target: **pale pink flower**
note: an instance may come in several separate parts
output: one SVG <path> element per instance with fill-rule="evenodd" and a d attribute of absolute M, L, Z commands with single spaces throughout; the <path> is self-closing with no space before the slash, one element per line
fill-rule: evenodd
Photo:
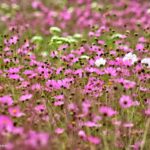
<path fill-rule="evenodd" d="M 13 100 L 9 95 L 5 95 L 5 96 L 0 97 L 0 103 L 5 104 L 7 104 L 9 106 L 13 104 Z"/>
<path fill-rule="evenodd" d="M 99 109 L 99 111 L 102 115 L 107 117 L 111 117 L 117 114 L 117 112 L 110 107 L 106 106 L 101 106 Z"/>
<path fill-rule="evenodd" d="M 21 101 L 25 101 L 31 99 L 33 95 L 31 94 L 24 94 L 26 95 L 22 95 L 19 100 Z"/>
<path fill-rule="evenodd" d="M 62 134 L 64 131 L 64 129 L 62 128 L 57 128 L 56 130 L 55 128 L 55 133 L 58 134 Z"/>
<path fill-rule="evenodd" d="M 119 101 L 121 107 L 124 108 L 129 108 L 129 107 L 133 106 L 133 102 L 131 98 L 129 97 L 131 96 L 123 95 L 122 96 Z"/>
<path fill-rule="evenodd" d="M 0 115 L 0 130 L 1 132 L 5 130 L 9 132 L 11 132 L 13 129 L 13 123 L 11 119 L 12 118 L 8 118 L 10 117 L 4 115 Z"/>
<path fill-rule="evenodd" d="M 90 143 L 97 145 L 101 143 L 101 142 L 100 138 L 92 136 L 90 136 L 87 138 Z"/>
<path fill-rule="evenodd" d="M 16 117 L 20 117 L 24 115 L 25 115 L 25 114 L 21 112 L 19 107 L 17 106 L 13 107 L 10 107 L 8 110 L 11 116 Z"/>

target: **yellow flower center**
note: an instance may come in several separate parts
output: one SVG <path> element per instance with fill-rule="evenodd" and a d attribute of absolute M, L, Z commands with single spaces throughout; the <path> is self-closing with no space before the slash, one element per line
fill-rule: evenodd
<path fill-rule="evenodd" d="M 15 109 L 14 108 L 12 112 L 15 114 L 17 113 L 17 110 Z"/>

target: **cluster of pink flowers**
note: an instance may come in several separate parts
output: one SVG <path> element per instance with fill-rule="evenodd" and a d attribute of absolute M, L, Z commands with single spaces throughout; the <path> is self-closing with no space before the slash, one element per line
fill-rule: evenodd
<path fill-rule="evenodd" d="M 149 96 L 150 92 L 150 57 L 149 53 L 150 49 L 150 42 L 149 38 L 150 28 L 150 4 L 148 0 L 135 0 L 131 1 L 119 0 L 106 1 L 78 0 L 59 1 L 37 0 L 3 0 L 0 3 L 0 32 L 5 35 L 0 36 L 0 145 L 5 144 L 7 149 L 57 149 L 72 149 L 76 150 L 89 149 L 93 150 L 106 149 L 120 149 L 149 150 L 150 104 Z M 1 30 L 1 25 L 4 29 Z"/>

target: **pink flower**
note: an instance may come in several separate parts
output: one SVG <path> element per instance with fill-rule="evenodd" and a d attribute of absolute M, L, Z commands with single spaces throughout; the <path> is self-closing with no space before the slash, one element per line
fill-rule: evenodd
<path fill-rule="evenodd" d="M 107 67 L 106 69 L 105 67 L 105 72 L 106 74 L 110 74 L 112 76 L 116 76 L 117 74 L 116 73 L 116 69 L 115 69 L 112 67 Z"/>
<path fill-rule="evenodd" d="M 150 108 L 149 108 L 145 110 L 145 114 L 148 116 L 150 116 Z"/>
<path fill-rule="evenodd" d="M 60 100 L 62 101 L 58 101 L 58 100 L 54 102 L 54 106 L 59 106 L 64 105 L 64 101 Z"/>
<path fill-rule="evenodd" d="M 15 125 L 12 132 L 13 134 L 22 135 L 24 131 L 24 128 L 22 127 L 15 127 Z"/>
<path fill-rule="evenodd" d="M 90 121 L 88 121 L 84 123 L 84 126 L 89 127 L 99 127 L 101 125 L 95 124 L 97 123 Z"/>
<path fill-rule="evenodd" d="M 90 136 L 87 138 L 90 143 L 97 145 L 101 143 L 101 142 L 100 138 L 92 136 Z"/>
<path fill-rule="evenodd" d="M 142 142 L 140 141 L 138 141 L 134 143 L 134 145 L 130 146 L 134 149 L 132 150 L 140 150 L 140 148 L 142 144 Z"/>
<path fill-rule="evenodd" d="M 9 106 L 13 104 L 13 99 L 8 95 L 4 95 L 6 96 L 0 97 L 0 103 L 5 104 L 7 104 Z"/>
<path fill-rule="evenodd" d="M 58 134 L 62 134 L 64 131 L 64 129 L 62 128 L 57 128 L 56 130 L 55 128 L 55 133 Z"/>
<path fill-rule="evenodd" d="M 0 131 L 7 130 L 5 131 L 11 132 L 13 129 L 13 123 L 11 119 L 7 116 L 3 115 L 0 115 Z"/>
<path fill-rule="evenodd" d="M 21 68 L 11 68 L 8 70 L 6 71 L 11 74 L 15 73 L 19 73 L 20 69 Z"/>
<path fill-rule="evenodd" d="M 72 103 L 68 104 L 68 110 L 73 111 L 78 111 L 78 108 L 76 104 L 75 103 Z"/>
<path fill-rule="evenodd" d="M 21 112 L 19 107 L 17 106 L 13 107 L 10 107 L 8 110 L 11 116 L 18 117 L 20 117 L 24 115 L 25 114 Z"/>
<path fill-rule="evenodd" d="M 49 139 L 49 135 L 46 133 L 42 133 L 44 132 L 39 133 L 34 131 L 30 131 L 28 134 L 27 138 L 25 142 L 25 144 L 30 145 L 33 147 L 42 146 L 46 146 L 46 144 L 47 144 Z"/>
<path fill-rule="evenodd" d="M 103 116 L 111 117 L 117 114 L 117 112 L 110 107 L 106 106 L 101 106 L 103 107 L 100 107 L 99 111 L 102 115 L 103 113 Z"/>
<path fill-rule="evenodd" d="M 127 122 L 123 124 L 123 127 L 127 128 L 131 128 L 135 125 L 134 124 L 130 122 Z"/>
<path fill-rule="evenodd" d="M 23 95 L 20 97 L 20 101 L 24 101 L 28 100 L 32 98 L 32 94 L 27 94 Z"/>
<path fill-rule="evenodd" d="M 64 95 L 62 94 L 60 95 L 55 96 L 53 97 L 57 100 L 63 100 L 64 99 Z"/>
<path fill-rule="evenodd" d="M 44 111 L 45 109 L 45 105 L 41 104 L 39 105 L 38 105 L 34 108 L 37 113 L 40 113 Z"/>
<path fill-rule="evenodd" d="M 31 89 L 34 91 L 35 90 L 40 91 L 41 89 L 41 85 L 38 83 L 36 83 L 32 85 Z"/>
<path fill-rule="evenodd" d="M 134 88 L 136 84 L 134 81 L 124 80 L 123 85 L 126 89 Z"/>
<path fill-rule="evenodd" d="M 144 44 L 140 43 L 139 42 L 136 46 L 136 50 L 141 51 L 144 49 Z"/>
<path fill-rule="evenodd" d="M 128 108 L 132 106 L 133 104 L 133 102 L 131 98 L 130 97 L 130 96 L 123 95 L 120 99 L 119 102 L 121 107 L 124 108 Z"/>
<path fill-rule="evenodd" d="M 16 74 L 10 74 L 7 76 L 11 79 L 23 81 L 24 80 L 20 75 Z"/>
<path fill-rule="evenodd" d="M 85 131 L 81 130 L 78 132 L 78 136 L 84 139 L 85 140 L 86 140 L 86 136 L 87 138 Z"/>

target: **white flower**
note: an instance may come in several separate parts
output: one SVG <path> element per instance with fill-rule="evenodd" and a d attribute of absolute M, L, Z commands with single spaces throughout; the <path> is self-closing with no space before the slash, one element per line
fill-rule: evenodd
<path fill-rule="evenodd" d="M 100 58 L 95 61 L 95 64 L 98 68 L 100 65 L 105 65 L 106 64 L 106 60 L 104 58 Z"/>
<path fill-rule="evenodd" d="M 42 57 L 44 57 L 48 56 L 48 52 L 46 51 L 42 51 L 41 54 Z"/>
<path fill-rule="evenodd" d="M 144 64 L 148 64 L 148 68 L 150 68 L 150 58 L 147 57 L 147 58 L 142 59 L 141 62 L 142 63 Z"/>
<path fill-rule="evenodd" d="M 112 36 L 111 38 L 113 39 L 116 38 L 123 38 L 121 39 L 126 38 L 126 36 L 122 34 L 117 33 L 113 35 Z"/>
<path fill-rule="evenodd" d="M 138 61 L 138 59 L 136 55 L 131 53 L 132 52 L 128 53 L 123 57 L 123 61 L 131 61 L 131 64 L 133 64 Z"/>
<path fill-rule="evenodd" d="M 147 10 L 147 14 L 150 14 L 150 8 L 148 9 Z"/>
<path fill-rule="evenodd" d="M 79 58 L 84 59 L 89 59 L 90 57 L 86 55 L 83 55 Z"/>

